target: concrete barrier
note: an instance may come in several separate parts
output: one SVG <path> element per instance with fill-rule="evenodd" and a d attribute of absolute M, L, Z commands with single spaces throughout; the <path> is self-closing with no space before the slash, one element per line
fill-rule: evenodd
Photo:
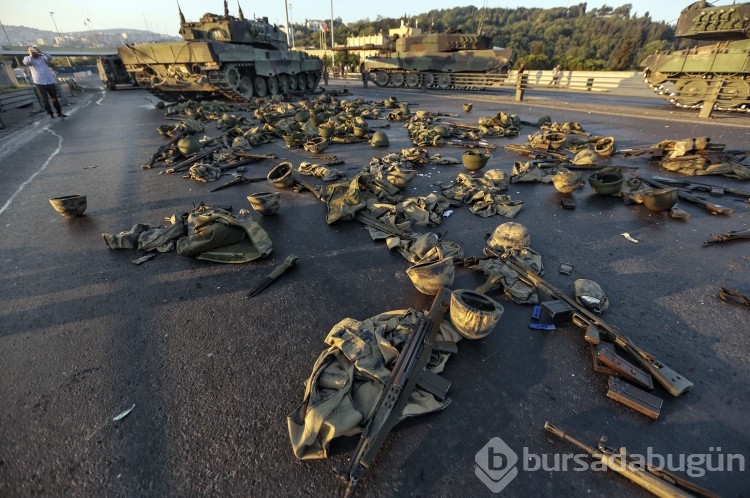
<path fill-rule="evenodd" d="M 33 87 L 23 89 L 1 93 L 0 94 L 0 108 L 4 110 L 10 110 L 36 104 L 38 105 L 36 93 Z"/>

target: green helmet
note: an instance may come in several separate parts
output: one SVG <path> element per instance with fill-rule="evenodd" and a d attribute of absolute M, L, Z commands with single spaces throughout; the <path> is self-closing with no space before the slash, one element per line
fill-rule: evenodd
<path fill-rule="evenodd" d="M 591 280 L 585 279 L 577 279 L 574 283 L 575 298 L 578 303 L 588 309 L 600 313 L 608 308 L 608 299 L 599 284 Z"/>
<path fill-rule="evenodd" d="M 495 327 L 504 311 L 503 305 L 485 295 L 471 290 L 459 289 L 452 292 L 449 313 L 450 321 L 458 333 L 469 339 L 480 339 L 487 336 Z"/>
<path fill-rule="evenodd" d="M 50 198 L 49 202 L 58 213 L 64 216 L 81 216 L 87 207 L 87 200 L 86 195 L 76 194 L 74 195 L 68 195 L 60 197 Z"/>
<path fill-rule="evenodd" d="M 455 276 L 455 270 L 452 256 L 435 261 L 421 262 L 407 269 L 406 272 L 414 285 L 421 293 L 428 295 L 436 295 L 442 287 L 449 286 L 453 283 Z"/>
<path fill-rule="evenodd" d="M 384 133 L 386 132 L 378 131 L 372 134 L 370 142 L 371 146 L 376 147 L 385 146 L 389 146 L 389 141 L 388 136 Z"/>
<path fill-rule="evenodd" d="M 180 152 L 184 155 L 188 155 L 194 153 L 201 149 L 201 144 L 198 138 L 194 135 L 190 135 L 180 139 L 177 143 L 177 147 Z"/>
<path fill-rule="evenodd" d="M 450 136 L 450 131 L 448 127 L 444 125 L 438 125 L 434 127 L 433 131 L 439 135 L 444 138 L 446 138 Z"/>
<path fill-rule="evenodd" d="M 497 227 L 490 238 L 487 242 L 487 246 L 497 252 L 503 254 L 510 250 L 519 250 L 530 246 L 530 235 L 526 227 L 521 224 L 514 222 L 505 222 Z"/>
<path fill-rule="evenodd" d="M 576 155 L 572 161 L 574 165 L 578 165 L 583 166 L 596 164 L 597 160 L 596 155 L 591 149 L 586 148 L 579 151 Z"/>

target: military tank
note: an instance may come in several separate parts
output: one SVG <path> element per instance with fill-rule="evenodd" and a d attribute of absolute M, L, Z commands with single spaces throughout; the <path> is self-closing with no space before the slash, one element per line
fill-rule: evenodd
<path fill-rule="evenodd" d="M 289 50 L 286 35 L 276 26 L 269 25 L 267 18 L 247 20 L 239 7 L 238 17 L 230 16 L 225 0 L 223 16 L 207 13 L 197 22 L 187 22 L 179 6 L 181 42 L 163 42 L 125 45 L 118 47 L 118 53 L 126 69 L 136 83 L 165 101 L 177 101 L 189 98 L 212 98 L 221 95 L 236 102 L 248 102 L 254 97 L 310 91 L 316 88 L 321 76 L 323 64 L 321 59 L 302 52 Z"/>
<path fill-rule="evenodd" d="M 380 47 L 378 55 L 364 59 L 365 70 L 369 72 L 371 80 L 378 86 L 389 87 L 407 87 L 414 88 L 423 86 L 442 89 L 455 88 L 479 89 L 502 84 L 516 59 L 514 50 L 493 47 L 491 38 L 485 36 L 464 34 L 459 31 L 450 31 L 445 33 L 430 33 L 398 37 Z"/>
<path fill-rule="evenodd" d="M 750 3 L 736 4 L 724 6 L 708 6 L 704 0 L 693 3 L 681 11 L 675 30 L 676 37 L 697 41 L 696 45 L 688 49 L 663 52 L 648 56 L 641 63 L 646 84 L 677 107 L 702 109 L 704 102 L 715 100 L 714 109 L 746 112 L 750 111 L 750 23 Z M 711 95 L 710 88 L 719 88 L 718 94 Z"/>
<path fill-rule="evenodd" d="M 113 91 L 117 89 L 117 85 L 125 85 L 134 86 L 135 82 L 131 78 L 118 55 L 105 55 L 97 57 L 97 67 L 100 78 L 105 88 Z"/>

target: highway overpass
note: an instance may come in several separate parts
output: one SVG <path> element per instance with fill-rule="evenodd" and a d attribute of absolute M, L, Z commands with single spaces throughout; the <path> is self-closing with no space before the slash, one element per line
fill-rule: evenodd
<path fill-rule="evenodd" d="M 117 54 L 117 49 L 113 47 L 91 48 L 93 47 L 49 47 L 40 45 L 39 48 L 53 56 L 85 57 L 89 56 L 112 55 Z M 6 46 L 0 46 L 0 56 L 24 56 L 28 54 L 27 50 L 27 46 Z"/>

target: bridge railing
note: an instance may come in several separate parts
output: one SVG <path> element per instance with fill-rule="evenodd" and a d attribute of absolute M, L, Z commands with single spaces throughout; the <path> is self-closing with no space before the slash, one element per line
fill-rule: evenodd
<path fill-rule="evenodd" d="M 556 79 L 552 71 L 528 70 L 520 74 L 516 71 L 512 71 L 509 75 L 505 85 L 515 85 L 517 92 L 516 100 L 523 100 L 524 93 L 528 92 L 561 91 L 568 91 L 582 93 L 605 93 L 614 95 L 636 97 L 658 97 L 645 83 L 641 72 L 633 71 L 565 71 Z"/>
<path fill-rule="evenodd" d="M 566 71 L 556 80 L 551 71 L 527 71 L 520 74 L 514 70 L 509 75 L 504 85 L 515 85 L 516 92 L 515 101 L 522 101 L 526 93 L 552 91 L 558 92 L 565 91 L 580 93 L 598 93 L 619 96 L 646 98 L 654 98 L 673 101 L 677 107 L 700 110 L 699 117 L 706 118 L 710 116 L 715 107 L 744 112 L 750 111 L 750 85 L 742 81 L 729 83 L 723 81 L 698 78 L 687 79 L 675 86 L 665 87 L 656 85 L 656 91 L 648 86 L 641 72 L 587 71 Z"/>

